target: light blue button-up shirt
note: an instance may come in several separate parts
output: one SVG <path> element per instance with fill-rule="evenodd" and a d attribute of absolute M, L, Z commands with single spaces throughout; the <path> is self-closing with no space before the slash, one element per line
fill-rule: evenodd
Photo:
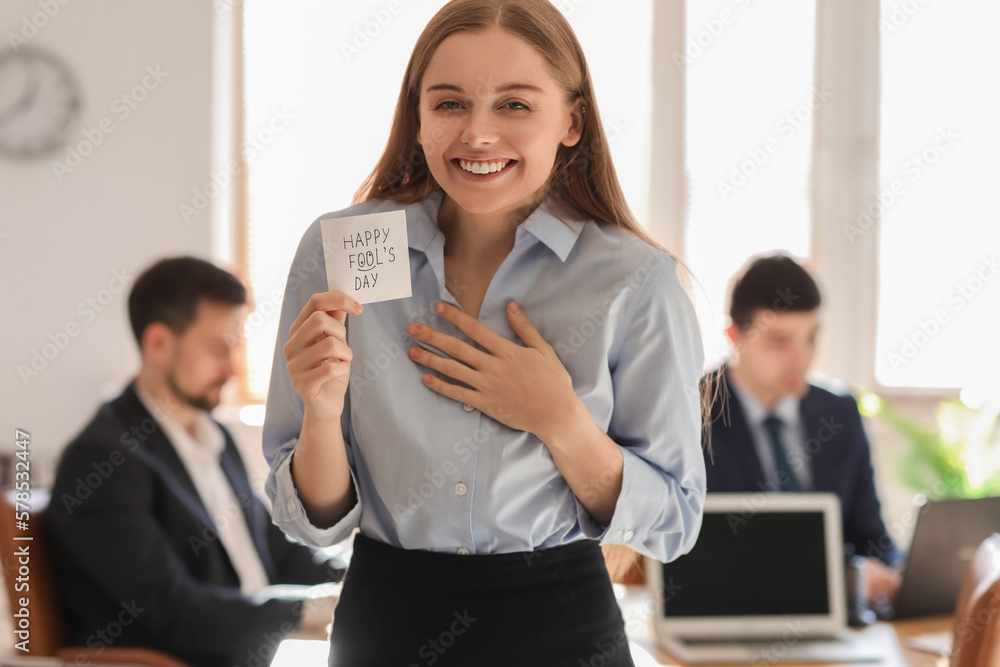
<path fill-rule="evenodd" d="M 496 333 L 521 345 L 506 316 L 507 303 L 515 299 L 542 337 L 553 347 L 572 378 L 574 389 L 599 427 L 619 445 L 623 455 L 622 488 L 609 526 L 598 523 L 577 499 L 542 441 L 531 432 L 513 429 L 422 384 L 425 372 L 452 383 L 463 383 L 409 359 L 408 350 L 414 345 L 448 356 L 407 334 L 408 325 L 418 321 L 473 345 L 477 344 L 432 309 L 439 300 L 461 307 L 445 286 L 444 235 L 436 225 L 443 192 L 440 188 L 420 202 L 405 204 L 379 198 L 319 217 L 304 233 L 290 270 L 281 311 L 263 429 L 263 451 L 271 468 L 264 488 L 272 503 L 272 520 L 288 534 L 313 546 L 329 546 L 348 538 L 356 527 L 368 537 L 402 548 L 462 553 L 490 554 L 547 548 L 587 538 L 626 545 L 665 562 L 691 550 L 700 531 L 706 476 L 700 442 L 700 404 L 698 385 L 705 359 L 694 309 L 678 277 L 676 260 L 621 228 L 592 221 L 562 223 L 543 202 L 517 227 L 514 246 L 491 280 L 477 319 Z M 346 316 L 347 341 L 354 354 L 342 421 L 350 473 L 359 499 L 337 524 L 322 529 L 310 524 L 295 489 L 289 466 L 305 415 L 303 402 L 293 387 L 282 350 L 289 337 L 288 329 L 312 294 L 327 291 L 320 220 L 399 209 L 406 210 L 412 297 L 366 304 L 363 314 Z"/>

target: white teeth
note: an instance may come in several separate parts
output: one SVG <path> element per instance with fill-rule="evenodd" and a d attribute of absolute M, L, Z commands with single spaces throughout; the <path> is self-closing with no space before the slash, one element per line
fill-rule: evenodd
<path fill-rule="evenodd" d="M 462 169 L 477 174 L 482 174 L 498 172 L 507 166 L 511 160 L 494 162 L 472 162 L 463 160 L 459 160 Z"/>

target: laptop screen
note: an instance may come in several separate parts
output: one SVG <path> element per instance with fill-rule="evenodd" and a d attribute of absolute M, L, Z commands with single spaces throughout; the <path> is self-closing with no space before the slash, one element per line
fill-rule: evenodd
<path fill-rule="evenodd" d="M 759 512 L 746 516 L 738 512 L 706 512 L 698 540 L 690 552 L 662 566 L 664 617 L 757 616 L 815 614 L 824 615 L 830 613 L 823 512 Z"/>

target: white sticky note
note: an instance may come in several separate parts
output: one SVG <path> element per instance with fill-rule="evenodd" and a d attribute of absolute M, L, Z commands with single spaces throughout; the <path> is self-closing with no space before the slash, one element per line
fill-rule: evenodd
<path fill-rule="evenodd" d="M 397 210 L 364 215 L 321 220 L 321 225 L 329 290 L 342 292 L 364 304 L 412 296 L 405 210 Z"/>

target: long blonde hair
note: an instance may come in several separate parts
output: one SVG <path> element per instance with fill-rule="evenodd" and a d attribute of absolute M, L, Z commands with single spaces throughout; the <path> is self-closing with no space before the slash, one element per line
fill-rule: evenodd
<path fill-rule="evenodd" d="M 633 215 L 618 181 L 593 89 L 591 75 L 582 49 L 571 27 L 561 12 L 547 0 L 452 0 L 436 13 L 418 38 L 405 72 L 387 145 L 376 166 L 355 194 L 353 204 L 376 198 L 385 198 L 405 203 L 422 200 L 440 187 L 429 170 L 422 148 L 416 140 L 419 124 L 418 108 L 423 77 L 436 48 L 449 36 L 461 32 L 478 32 L 499 28 L 523 39 L 542 56 L 555 80 L 562 86 L 570 105 L 581 99 L 585 109 L 581 139 L 573 146 L 559 145 L 550 176 L 537 197 L 540 202 L 551 196 L 551 208 L 558 217 L 617 225 L 670 255 L 687 271 L 682 262 L 648 234 Z M 613 580 L 619 581 L 638 560 L 636 552 L 622 545 L 602 545 L 606 564 Z M 702 424 L 708 427 L 710 393 L 702 389 Z"/>

